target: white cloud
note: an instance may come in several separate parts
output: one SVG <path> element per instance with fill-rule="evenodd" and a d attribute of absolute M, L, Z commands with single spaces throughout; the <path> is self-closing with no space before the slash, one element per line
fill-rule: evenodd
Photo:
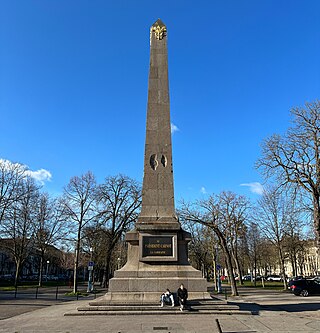
<path fill-rule="evenodd" d="M 17 163 L 14 163 L 8 160 L 4 159 L 0 159 L 1 168 L 3 168 L 3 169 L 8 171 L 12 169 L 18 168 L 22 170 L 26 169 L 25 168 L 25 166 L 21 164 Z"/>
<path fill-rule="evenodd" d="M 34 171 L 29 169 L 27 166 L 20 163 L 14 163 L 8 160 L 2 159 L 0 159 L 0 164 L 2 164 L 3 165 L 5 169 L 9 170 L 16 167 L 21 167 L 22 172 L 24 170 L 26 175 L 31 177 L 33 178 L 42 185 L 47 181 L 51 181 L 52 175 L 49 170 L 42 169 L 36 170 Z"/>
<path fill-rule="evenodd" d="M 42 169 L 40 169 L 35 171 L 29 170 L 27 172 L 28 175 L 33 178 L 42 185 L 47 181 L 51 181 L 52 175 L 48 170 Z"/>
<path fill-rule="evenodd" d="M 206 188 L 202 186 L 200 190 L 201 193 L 203 194 L 207 194 Z"/>
<path fill-rule="evenodd" d="M 173 134 L 178 131 L 179 131 L 179 129 L 175 124 L 171 123 L 171 134 Z"/>
<path fill-rule="evenodd" d="M 245 186 L 249 187 L 249 188 L 252 193 L 256 193 L 257 194 L 262 195 L 264 191 L 264 189 L 262 184 L 258 182 L 252 182 L 250 183 L 244 183 L 239 185 L 241 186 Z"/>

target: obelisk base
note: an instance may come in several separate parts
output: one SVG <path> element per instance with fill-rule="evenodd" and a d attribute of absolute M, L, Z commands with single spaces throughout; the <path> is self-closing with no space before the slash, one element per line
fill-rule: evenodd
<path fill-rule="evenodd" d="M 109 290 L 103 300 L 108 303 L 150 303 L 159 302 L 160 296 L 167 288 L 172 292 L 176 292 L 182 282 L 188 290 L 189 299 L 200 299 L 211 298 L 207 290 L 207 281 L 202 277 L 202 273 L 191 266 L 188 261 L 187 252 L 187 245 L 190 240 L 190 234 L 180 229 L 177 233 L 177 261 L 141 261 L 141 244 L 139 244 L 139 240 L 141 241 L 140 231 L 135 230 L 127 233 L 126 238 L 128 245 L 128 256 L 126 265 L 115 272 L 115 276 L 109 282 Z M 148 232 L 152 235 L 152 230 Z"/>

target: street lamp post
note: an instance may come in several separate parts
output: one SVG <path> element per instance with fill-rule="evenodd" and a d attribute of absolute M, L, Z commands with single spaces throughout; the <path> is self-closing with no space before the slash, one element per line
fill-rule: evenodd
<path fill-rule="evenodd" d="M 50 261 L 48 259 L 47 261 L 46 264 L 47 262 L 46 269 L 46 283 L 48 280 L 48 270 Z"/>
<path fill-rule="evenodd" d="M 93 249 L 94 248 L 90 247 L 90 259 L 88 267 L 89 273 L 88 283 L 87 292 L 92 292 L 93 288 L 92 278 L 93 266 L 92 257 L 93 253 Z"/>

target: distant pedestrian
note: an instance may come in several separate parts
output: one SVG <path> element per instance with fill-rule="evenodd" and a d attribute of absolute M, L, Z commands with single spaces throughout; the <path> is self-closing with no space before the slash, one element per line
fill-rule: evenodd
<path fill-rule="evenodd" d="M 183 284 L 182 283 L 177 291 L 177 294 L 180 306 L 180 311 L 183 311 L 186 305 L 187 300 L 188 296 L 188 292 L 186 288 L 185 288 Z"/>

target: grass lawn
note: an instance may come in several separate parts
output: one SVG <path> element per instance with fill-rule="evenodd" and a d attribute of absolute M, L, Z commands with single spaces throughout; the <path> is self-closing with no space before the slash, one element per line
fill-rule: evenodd
<path fill-rule="evenodd" d="M 36 281 L 27 281 L 25 282 L 19 282 L 18 287 L 18 289 L 25 288 L 34 288 L 38 287 L 38 282 Z M 64 286 L 66 285 L 65 282 L 61 281 L 47 281 L 49 282 L 45 282 L 41 283 L 43 284 L 41 288 L 50 287 L 60 286 Z M 5 283 L 1 283 L 0 288 L 1 291 L 12 291 L 16 289 L 12 283 L 12 282 L 3 282 Z"/>
<path fill-rule="evenodd" d="M 282 291 L 286 291 L 284 288 L 283 282 L 269 281 L 264 281 L 264 286 L 263 288 L 262 281 L 256 281 L 256 285 L 255 287 L 254 282 L 248 281 L 244 281 L 244 282 L 243 286 L 245 287 L 261 289 L 276 290 Z M 223 281 L 222 286 L 222 287 L 227 285 L 230 286 L 229 283 L 225 282 L 225 284 Z M 241 286 L 238 281 L 237 283 L 237 287 L 241 287 Z"/>
<path fill-rule="evenodd" d="M 284 285 L 283 282 L 269 281 L 264 281 L 264 287 L 265 289 L 276 290 L 282 290 L 284 289 Z M 263 288 L 262 281 L 256 281 L 256 287 L 253 282 L 249 281 L 244 281 L 244 286 L 248 287 L 257 288 Z M 239 284 L 236 285 L 240 286 Z"/>

